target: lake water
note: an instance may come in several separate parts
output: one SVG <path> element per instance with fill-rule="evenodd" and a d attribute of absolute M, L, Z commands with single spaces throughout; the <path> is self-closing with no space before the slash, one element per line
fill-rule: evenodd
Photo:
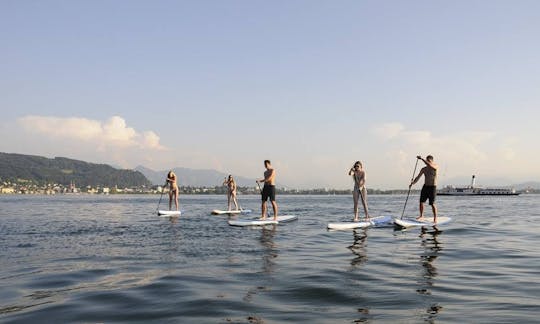
<path fill-rule="evenodd" d="M 453 217 L 454 221 L 435 230 L 416 228 L 400 232 L 392 227 L 332 232 L 326 230 L 326 223 L 351 219 L 352 198 L 348 196 L 278 196 L 281 213 L 299 215 L 297 222 L 263 228 L 242 228 L 228 226 L 226 216 L 211 216 L 210 210 L 226 207 L 226 196 L 180 196 L 184 216 L 176 219 L 159 218 L 154 214 L 160 196 L 76 196 L 0 196 L 0 323 L 113 323 L 117 322 L 166 323 L 410 323 L 528 323 L 540 321 L 540 236 L 537 231 L 540 218 L 540 195 L 524 195 L 513 197 L 437 197 L 440 215 Z M 405 199 L 404 195 L 368 197 L 372 214 L 400 216 Z M 258 196 L 240 196 L 240 204 L 258 212 L 260 205 Z M 411 196 L 405 216 L 415 216 L 417 212 L 417 196 Z"/>

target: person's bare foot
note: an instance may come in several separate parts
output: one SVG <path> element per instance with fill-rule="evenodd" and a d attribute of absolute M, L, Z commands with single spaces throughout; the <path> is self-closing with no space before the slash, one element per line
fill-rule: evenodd
<path fill-rule="evenodd" d="M 418 220 L 421 221 L 419 220 L 424 220 L 424 217 L 422 216 L 420 216 L 415 219 Z"/>

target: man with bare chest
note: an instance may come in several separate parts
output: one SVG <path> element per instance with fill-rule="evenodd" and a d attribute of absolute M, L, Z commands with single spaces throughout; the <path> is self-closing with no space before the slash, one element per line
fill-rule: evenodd
<path fill-rule="evenodd" d="M 277 220 L 278 212 L 278 207 L 275 200 L 275 192 L 276 194 L 275 185 L 275 170 L 272 166 L 270 160 L 265 160 L 264 163 L 266 169 L 264 173 L 264 178 L 256 181 L 258 183 L 264 183 L 264 185 L 261 194 L 262 198 L 261 213 L 261 218 L 262 220 L 266 219 L 267 214 L 267 210 L 266 201 L 270 199 L 273 208 L 274 216 L 274 220 Z"/>
<path fill-rule="evenodd" d="M 433 222 L 436 223 L 437 221 L 437 208 L 435 204 L 436 194 L 437 179 L 438 165 L 434 161 L 433 156 L 429 155 L 425 159 L 420 156 L 417 156 L 417 159 L 421 160 L 427 165 L 421 169 L 417 177 L 410 183 L 409 188 L 411 188 L 421 177 L 423 174 L 425 183 L 421 190 L 420 201 L 419 205 L 420 215 L 417 219 L 422 221 L 424 218 L 424 204 L 429 198 L 429 205 L 431 205 L 433 214 Z"/>

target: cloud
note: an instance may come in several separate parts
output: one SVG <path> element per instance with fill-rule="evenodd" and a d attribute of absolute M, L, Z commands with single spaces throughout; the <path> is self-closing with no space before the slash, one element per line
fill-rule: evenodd
<path fill-rule="evenodd" d="M 99 136 L 101 132 L 101 125 L 99 121 L 90 120 L 82 118 L 63 118 L 39 116 L 25 116 L 17 120 L 18 123 L 25 131 L 55 138 L 64 137 L 69 137 L 81 140 L 91 140 Z"/>
<path fill-rule="evenodd" d="M 105 150 L 108 148 L 134 148 L 156 150 L 164 150 L 165 148 L 159 143 L 160 139 L 158 135 L 152 131 L 137 132 L 134 128 L 128 127 L 125 120 L 119 116 L 114 116 L 105 121 L 101 121 L 75 117 L 64 118 L 60 117 L 42 116 L 30 116 L 20 117 L 17 121 L 25 132 L 52 139 L 59 139 L 79 141 L 94 145 L 98 150 Z"/>
<path fill-rule="evenodd" d="M 491 131 L 460 131 L 444 134 L 434 133 L 430 131 L 409 129 L 399 123 L 387 123 L 374 126 L 372 132 L 379 143 L 386 151 L 385 155 L 388 160 L 383 162 L 386 168 L 396 176 L 405 176 L 411 172 L 416 154 L 424 156 L 432 154 L 441 167 L 441 177 L 456 177 L 476 173 L 480 171 L 495 175 L 499 172 L 512 172 L 501 161 L 515 159 L 516 153 L 511 144 L 501 140 L 504 136 Z"/>
<path fill-rule="evenodd" d="M 389 122 L 391 123 L 386 123 L 378 125 L 372 128 L 372 132 L 377 136 L 386 139 L 391 139 L 396 137 L 404 130 L 404 126 L 402 124 L 395 122 Z"/>
<path fill-rule="evenodd" d="M 147 165 L 159 164 L 163 159 L 170 157 L 171 149 L 160 144 L 160 137 L 154 132 L 149 130 L 141 131 L 129 126 L 124 118 L 116 115 L 104 120 L 98 120 L 76 117 L 61 117 L 28 115 L 17 119 L 13 122 L 5 123 L 0 127 L 0 135 L 18 134 L 9 141 L 4 141 L 1 146 L 4 151 L 17 153 L 39 155 L 49 157 L 62 156 L 91 162 L 104 163 L 125 168 L 132 168 L 140 164 Z M 165 150 L 166 154 L 162 154 Z"/>
<path fill-rule="evenodd" d="M 401 152 L 405 149 L 419 152 L 414 154 L 428 154 L 438 152 L 443 155 L 452 157 L 484 159 L 486 156 L 482 146 L 494 140 L 496 136 L 495 132 L 485 131 L 461 131 L 444 135 L 434 135 L 432 132 L 424 130 L 407 130 L 404 125 L 397 123 L 386 123 L 373 127 L 372 132 L 381 140 L 387 144 L 394 144 L 399 147 Z"/>

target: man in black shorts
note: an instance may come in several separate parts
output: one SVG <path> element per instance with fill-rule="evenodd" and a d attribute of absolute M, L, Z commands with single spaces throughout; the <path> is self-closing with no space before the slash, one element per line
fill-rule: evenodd
<path fill-rule="evenodd" d="M 264 184 L 261 194 L 262 198 L 261 212 L 262 210 L 261 218 L 262 220 L 266 219 L 267 213 L 266 200 L 270 199 L 273 208 L 274 216 L 274 220 L 277 220 L 278 212 L 278 208 L 275 199 L 275 170 L 273 169 L 269 160 L 265 160 L 264 163 L 266 170 L 264 173 L 264 179 L 256 180 L 257 183 L 263 182 Z"/>
<path fill-rule="evenodd" d="M 417 177 L 413 180 L 409 186 L 409 189 L 413 185 L 419 180 L 422 175 L 424 175 L 424 184 L 421 191 L 419 208 L 420 212 L 420 216 L 416 219 L 422 220 L 424 211 L 424 204 L 429 198 L 429 204 L 432 208 L 434 219 L 433 217 L 433 222 L 436 223 L 437 213 L 437 209 L 435 204 L 436 194 L 437 177 L 438 165 L 433 162 L 433 156 L 429 155 L 424 160 L 421 156 L 417 156 L 417 159 L 421 159 L 426 165 L 425 167 L 421 169 Z"/>

